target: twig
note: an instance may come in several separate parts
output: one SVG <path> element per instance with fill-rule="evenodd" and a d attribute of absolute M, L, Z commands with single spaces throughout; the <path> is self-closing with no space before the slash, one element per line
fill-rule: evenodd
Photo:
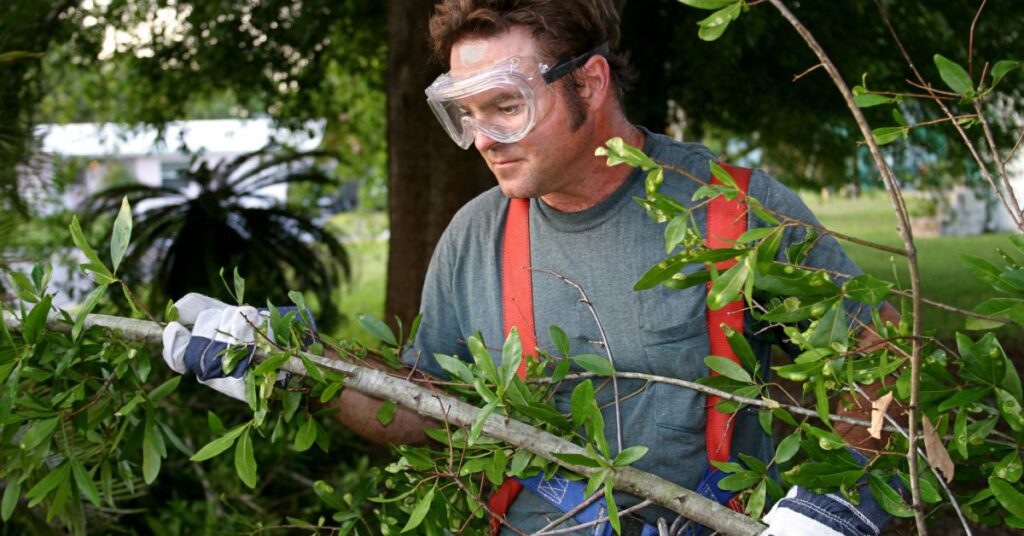
<path fill-rule="evenodd" d="M 794 76 L 792 80 L 794 82 L 798 81 L 799 79 L 816 70 L 824 66 L 820 63 L 819 63 Z"/>
<path fill-rule="evenodd" d="M 927 531 L 922 504 L 916 467 L 917 415 L 920 390 L 920 365 L 921 343 L 916 338 L 921 332 L 921 294 L 917 255 L 907 209 L 898 184 L 890 168 L 883 157 L 862 110 L 858 107 L 851 91 L 838 70 L 810 32 L 785 5 L 782 0 L 769 0 L 772 4 L 793 27 L 825 67 L 844 100 L 868 145 L 870 152 L 886 186 L 892 205 L 898 216 L 899 228 L 905 247 L 913 294 L 912 317 L 912 333 L 915 337 L 912 341 L 911 364 L 911 396 L 907 459 L 911 478 L 911 487 L 916 525 L 920 535 L 926 535 Z"/>
<path fill-rule="evenodd" d="M 974 39 L 976 26 L 982 12 L 988 0 L 982 0 L 982 1 L 972 21 L 969 32 L 968 55 L 968 72 L 969 76 L 973 77 L 973 61 Z"/>
<path fill-rule="evenodd" d="M 1011 160 L 1014 155 L 1024 139 L 1024 131 L 1022 131 L 1020 135 L 1017 139 L 1013 147 L 1003 161 L 1004 165 Z"/>
<path fill-rule="evenodd" d="M 564 534 L 569 534 L 584 529 L 600 525 L 608 521 L 609 517 L 605 516 L 589 522 L 576 525 L 567 528 L 551 530 L 546 532 L 537 532 L 532 536 L 552 536 Z M 628 514 L 651 505 L 653 503 L 649 500 L 645 500 L 631 507 L 625 509 L 619 512 L 619 516 Z"/>
<path fill-rule="evenodd" d="M 551 270 L 534 268 L 533 271 L 544 273 L 555 276 L 578 291 L 581 297 L 580 302 L 587 306 L 593 317 L 597 325 L 602 342 L 612 366 L 614 369 L 615 363 L 611 347 L 607 338 L 603 325 L 593 304 L 587 295 L 583 287 L 569 278 L 557 272 Z M 620 409 L 618 383 L 616 377 L 612 376 L 612 382 L 614 403 L 617 445 L 618 452 L 623 451 L 621 418 Z"/>
<path fill-rule="evenodd" d="M 584 510 L 594 502 L 601 498 L 603 494 L 603 490 L 599 490 L 587 498 L 574 508 L 563 514 L 563 515 L 544 526 L 538 532 L 542 533 L 552 529 L 573 518 L 578 513 Z"/>
<path fill-rule="evenodd" d="M 487 513 L 489 518 L 493 517 L 501 520 L 502 525 L 508 528 L 512 531 L 521 536 L 527 536 L 527 533 L 515 526 L 510 524 L 505 520 L 505 516 L 498 514 L 491 510 L 487 504 L 474 494 L 469 491 L 461 481 L 458 474 L 451 474 L 450 477 L 461 490 L 475 502 L 482 506 Z"/>

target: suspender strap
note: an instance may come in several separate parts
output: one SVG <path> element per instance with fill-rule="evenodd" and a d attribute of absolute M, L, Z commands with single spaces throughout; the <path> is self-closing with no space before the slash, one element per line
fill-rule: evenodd
<path fill-rule="evenodd" d="M 523 349 L 524 357 L 517 372 L 519 377 L 525 379 L 527 362 L 526 357 L 536 357 L 536 333 L 534 319 L 530 249 L 529 214 L 530 199 L 511 199 L 507 214 L 502 256 L 502 296 L 504 329 L 506 337 L 513 327 L 517 327 Z M 487 502 L 493 514 L 491 518 L 492 534 L 498 534 L 502 522 L 498 516 L 504 517 L 524 486 L 516 479 L 507 478 Z"/>
<path fill-rule="evenodd" d="M 728 165 L 722 165 L 730 174 L 742 193 L 737 199 L 731 201 L 721 196 L 712 200 L 707 207 L 707 245 L 711 248 L 727 248 L 747 230 L 746 207 L 742 199 L 748 192 L 751 170 Z M 739 358 L 732 349 L 721 325 L 726 325 L 738 332 L 743 333 L 744 311 L 743 299 L 738 299 L 716 311 L 708 307 L 706 312 L 711 354 L 727 358 L 740 365 Z M 716 407 L 720 397 L 709 396 L 707 400 L 706 437 L 706 447 L 709 461 L 727 461 L 731 453 L 731 440 L 734 427 L 732 420 L 733 415 L 722 413 Z M 718 270 L 724 270 L 736 264 L 735 258 L 715 264 Z M 718 375 L 712 370 L 711 375 Z M 713 178 L 714 184 L 719 182 Z"/>

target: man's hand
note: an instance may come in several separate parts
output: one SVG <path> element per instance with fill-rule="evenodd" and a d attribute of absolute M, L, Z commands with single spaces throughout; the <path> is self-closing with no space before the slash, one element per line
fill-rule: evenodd
<path fill-rule="evenodd" d="M 862 488 L 860 505 L 854 505 L 837 492 L 824 495 L 816 494 L 798 486 L 793 486 L 785 497 L 775 504 L 763 520 L 769 526 L 760 536 L 878 536 L 888 523 L 890 519 L 889 515 L 879 506 L 870 492 L 866 487 Z"/>
<path fill-rule="evenodd" d="M 252 358 L 255 328 L 266 324 L 267 315 L 250 306 L 231 306 L 212 298 L 195 293 L 190 293 L 176 303 L 180 322 L 170 322 L 163 332 L 163 358 L 171 369 L 181 374 L 194 373 L 200 382 L 235 399 L 246 401 L 244 375 Z M 245 356 L 228 374 L 223 371 L 223 360 L 228 348 L 248 345 Z M 191 333 L 183 324 L 194 326 Z"/>

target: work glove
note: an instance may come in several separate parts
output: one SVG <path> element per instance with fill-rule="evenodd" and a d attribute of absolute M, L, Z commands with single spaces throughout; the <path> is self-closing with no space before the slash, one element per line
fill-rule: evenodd
<path fill-rule="evenodd" d="M 163 358 L 169 367 L 180 374 L 193 373 L 201 383 L 240 401 L 247 401 L 244 374 L 251 362 L 255 349 L 255 334 L 258 328 L 273 343 L 273 334 L 268 321 L 269 313 L 250 306 L 231 306 L 212 298 L 196 293 L 190 293 L 174 304 L 179 313 L 179 321 L 169 323 L 163 331 Z M 227 349 L 236 346 L 247 346 L 244 357 L 227 374 L 222 368 Z M 286 381 L 286 373 L 282 371 L 277 381 Z M 184 325 L 192 325 L 191 331 Z"/>
<path fill-rule="evenodd" d="M 886 527 L 891 519 L 877 502 L 866 485 L 861 487 L 860 504 L 854 505 L 839 493 L 817 494 L 799 486 L 793 486 L 784 498 L 777 502 L 762 520 L 769 526 L 760 536 L 878 536 Z M 868 460 L 863 455 L 850 449 L 851 454 L 863 465 Z M 904 495 L 905 490 L 894 477 L 889 483 Z"/>

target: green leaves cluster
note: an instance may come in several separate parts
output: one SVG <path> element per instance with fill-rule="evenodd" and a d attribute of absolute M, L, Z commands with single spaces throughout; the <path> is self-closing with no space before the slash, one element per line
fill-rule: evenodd
<path fill-rule="evenodd" d="M 740 299 L 755 330 L 770 328 L 782 333 L 793 363 L 771 367 L 775 375 L 800 385 L 805 395 L 811 395 L 818 418 L 801 420 L 769 398 L 768 381 L 745 335 L 725 327 L 725 334 L 739 361 L 711 355 L 704 362 L 713 374 L 699 382 L 745 399 L 761 399 L 760 422 L 766 433 L 772 434 L 775 419 L 796 430 L 778 443 L 772 463 L 741 456 L 742 463 L 715 464 L 733 474 L 722 480 L 722 488 L 742 492 L 748 515 L 761 515 L 767 503 L 780 497 L 783 490 L 768 476 L 771 463 L 783 466 L 783 482 L 819 492 L 838 491 L 856 504 L 867 489 L 888 513 L 902 518 L 914 515 L 895 482 L 910 486 L 905 457 L 907 442 L 901 435 L 890 435 L 885 454 L 865 460 L 856 460 L 832 423 L 834 407 L 845 399 L 842 394 L 895 375 L 896 383 L 878 394 L 891 390 L 897 402 L 906 405 L 910 397 L 910 369 L 904 366 L 910 353 L 908 310 L 899 324 L 884 323 L 877 308 L 892 297 L 892 284 L 866 275 L 840 277 L 810 268 L 814 247 L 822 238 L 816 230 L 778 216 L 748 197 L 749 229 L 728 248 L 708 249 L 694 213 L 703 201 L 720 196 L 735 200 L 739 193 L 725 170 L 711 163 L 716 184 L 702 185 L 688 203 L 664 198 L 657 190 L 664 176 L 664 169 L 614 142 L 604 149 L 609 165 L 624 163 L 645 169 L 656 182 L 641 202 L 654 220 L 665 223 L 666 259 L 653 266 L 635 285 L 640 291 L 660 285 L 679 290 L 707 284 L 707 304 L 713 310 Z M 1020 514 L 1024 490 L 1019 464 L 1024 428 L 1021 384 L 1017 372 L 991 332 L 977 339 L 958 334 L 956 354 L 927 340 L 923 348 L 923 370 L 920 378 L 922 411 L 935 427 L 933 449 L 948 449 L 955 466 L 954 489 L 966 515 L 976 522 L 1024 527 Z M 970 272 L 1008 296 L 987 300 L 975 310 L 999 319 L 969 318 L 968 329 L 990 329 L 1011 322 L 1024 325 L 1021 277 L 1024 240 L 1013 236 L 1014 252 L 1001 251 L 1004 267 L 970 256 L 963 259 Z M 864 353 L 854 347 L 863 321 L 850 316 L 858 307 L 871 315 L 870 324 L 888 344 Z M 934 473 L 926 472 L 921 477 L 922 499 L 931 506 L 948 500 Z M 862 93 L 857 101 L 863 106 L 894 103 L 900 99 Z M 717 409 L 731 414 L 746 404 L 720 399 Z M 921 467 L 941 462 L 921 459 Z M 942 437 L 952 438 L 944 448 Z"/>

